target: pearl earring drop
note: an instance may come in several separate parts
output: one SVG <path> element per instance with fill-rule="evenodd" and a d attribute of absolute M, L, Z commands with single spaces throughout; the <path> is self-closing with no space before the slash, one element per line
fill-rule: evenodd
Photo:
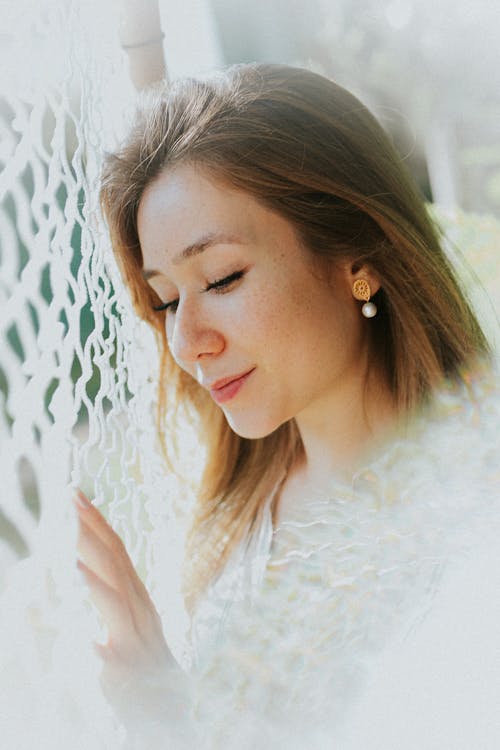
<path fill-rule="evenodd" d="M 377 306 L 372 302 L 370 302 L 371 290 L 368 282 L 363 279 L 357 279 L 353 285 L 353 295 L 356 300 L 364 301 L 361 311 L 365 318 L 372 318 L 376 316 L 377 312 Z"/>
<path fill-rule="evenodd" d="M 365 303 L 364 303 L 361 309 L 363 316 L 367 318 L 370 318 L 374 317 L 377 313 L 377 308 L 375 304 L 371 302 L 367 302 Z"/>

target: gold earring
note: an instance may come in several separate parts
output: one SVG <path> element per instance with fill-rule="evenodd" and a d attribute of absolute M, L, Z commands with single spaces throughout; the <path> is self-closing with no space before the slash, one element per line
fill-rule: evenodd
<path fill-rule="evenodd" d="M 361 311 L 364 317 L 369 318 L 373 318 L 377 313 L 377 306 L 372 302 L 370 302 L 371 292 L 369 283 L 364 279 L 357 279 L 353 285 L 353 294 L 354 298 L 360 301 L 364 301 Z"/>

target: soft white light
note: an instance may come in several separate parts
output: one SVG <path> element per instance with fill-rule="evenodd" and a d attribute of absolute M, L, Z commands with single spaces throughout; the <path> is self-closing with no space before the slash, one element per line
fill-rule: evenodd
<path fill-rule="evenodd" d="M 202 73 L 213 68 L 219 67 L 223 64 L 223 60 L 217 37 L 215 23 L 210 3 L 206 0 L 185 0 L 181 3 L 176 0 L 160 0 L 159 5 L 163 31 L 165 35 L 164 46 L 164 52 L 168 75 L 170 79 Z"/>
<path fill-rule="evenodd" d="M 411 3 L 406 0 L 394 0 L 386 9 L 385 13 L 388 21 L 392 28 L 396 30 L 404 28 L 410 22 L 413 12 Z"/>

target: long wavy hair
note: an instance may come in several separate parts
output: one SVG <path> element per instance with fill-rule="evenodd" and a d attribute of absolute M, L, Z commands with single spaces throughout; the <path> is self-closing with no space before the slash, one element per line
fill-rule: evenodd
<path fill-rule="evenodd" d="M 463 367 L 488 351 L 488 344 L 441 247 L 439 232 L 430 219 L 424 203 L 387 135 L 368 109 L 348 91 L 324 77 L 303 69 L 277 65 L 238 65 L 203 80 L 188 79 L 150 90 L 142 97 L 132 129 L 118 151 L 105 157 L 100 201 L 109 226 L 114 250 L 137 313 L 156 330 L 161 353 L 158 407 L 158 432 L 170 469 L 174 464 L 165 439 L 165 411 L 187 403 L 195 408 L 208 453 L 186 553 L 185 580 L 192 601 L 222 569 L 231 551 L 257 528 L 266 498 L 303 450 L 300 435 L 293 419 L 262 439 L 250 440 L 233 433 L 220 409 L 194 379 L 179 368 L 169 353 L 165 330 L 165 314 L 151 309 L 162 302 L 141 276 L 143 261 L 137 227 L 137 210 L 145 188 L 165 170 L 180 164 L 195 164 L 218 181 L 248 193 L 291 223 L 304 246 L 322 258 L 368 263 L 381 280 L 382 287 L 375 297 L 379 313 L 370 323 L 371 342 L 400 412 L 409 412 L 422 403 L 444 377 L 459 378 Z"/>

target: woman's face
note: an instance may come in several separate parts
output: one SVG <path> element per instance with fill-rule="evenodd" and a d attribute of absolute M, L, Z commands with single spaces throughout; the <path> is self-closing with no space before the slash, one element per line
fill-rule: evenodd
<path fill-rule="evenodd" d="M 168 346 L 177 364 L 209 391 L 222 410 L 233 430 L 242 437 L 259 438 L 269 434 L 290 419 L 315 410 L 318 417 L 334 391 L 359 375 L 360 353 L 365 344 L 360 306 L 351 295 L 352 274 L 349 262 L 340 265 L 327 278 L 312 267 L 312 255 L 300 245 L 291 224 L 246 193 L 229 188 L 191 166 L 182 166 L 162 173 L 145 191 L 138 210 L 138 230 L 143 255 L 145 276 L 163 303 L 170 303 L 165 315 Z"/>

